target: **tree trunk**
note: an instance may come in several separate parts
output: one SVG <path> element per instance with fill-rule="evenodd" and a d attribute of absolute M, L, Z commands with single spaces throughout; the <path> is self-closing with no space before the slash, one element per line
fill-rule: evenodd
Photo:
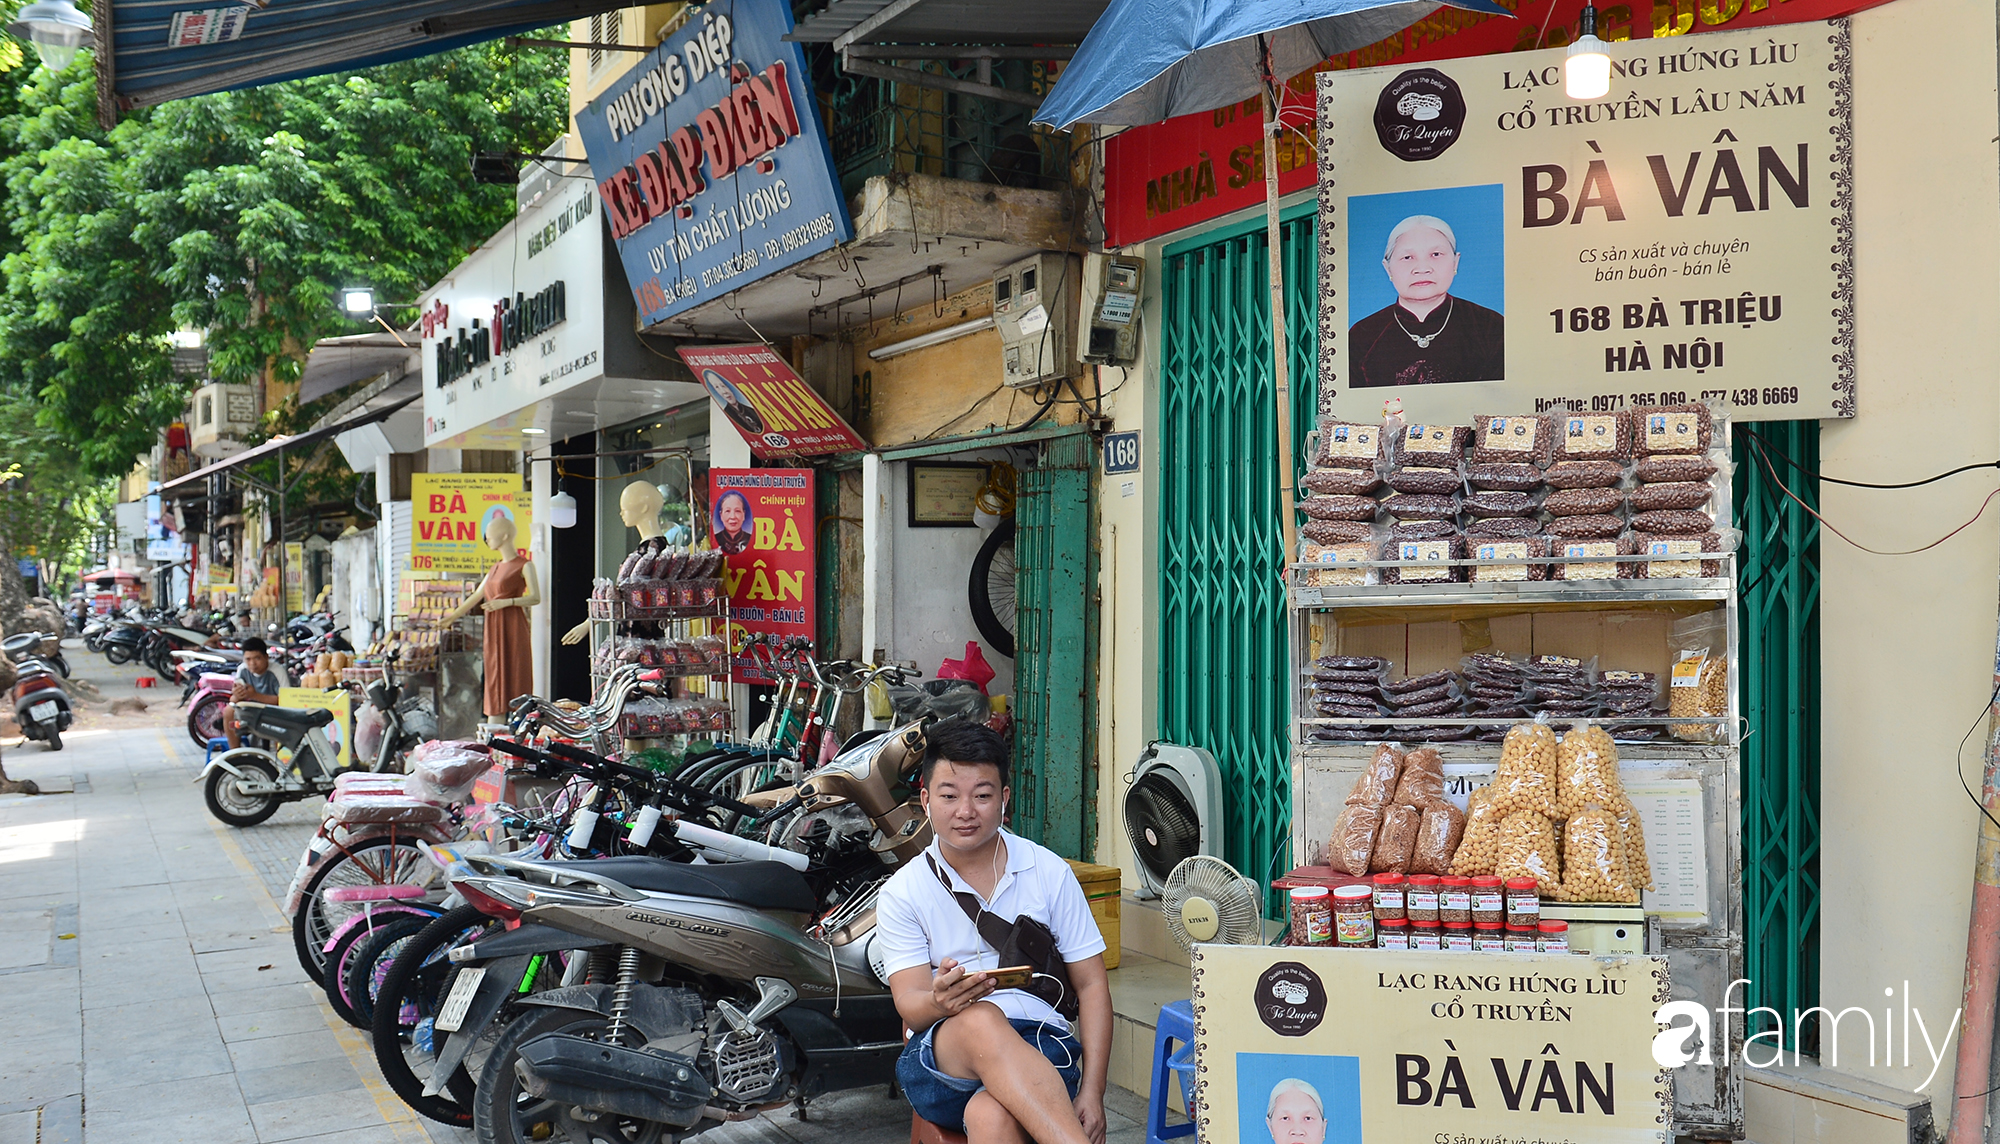
<path fill-rule="evenodd" d="M 9 794 L 19 794 L 36 795 L 40 793 L 39 788 L 32 780 L 10 780 L 5 773 L 4 762 L 0 762 L 0 795 Z"/>
<path fill-rule="evenodd" d="M 14 559 L 4 539 L 0 539 L 0 633 L 13 633 L 21 627 L 28 602 Z"/>

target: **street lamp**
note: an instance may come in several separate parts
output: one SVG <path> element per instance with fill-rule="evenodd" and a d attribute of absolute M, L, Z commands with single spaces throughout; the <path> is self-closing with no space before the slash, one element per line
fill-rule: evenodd
<path fill-rule="evenodd" d="M 44 66 L 53 72 L 59 72 L 67 68 L 82 47 L 95 45 L 90 19 L 82 13 L 68 0 L 40 0 L 20 10 L 16 20 L 8 25 L 8 32 L 32 42 Z"/>
<path fill-rule="evenodd" d="M 365 287 L 351 287 L 342 291 L 342 308 L 345 313 L 354 318 L 365 321 L 373 315 L 375 308 L 373 290 Z"/>

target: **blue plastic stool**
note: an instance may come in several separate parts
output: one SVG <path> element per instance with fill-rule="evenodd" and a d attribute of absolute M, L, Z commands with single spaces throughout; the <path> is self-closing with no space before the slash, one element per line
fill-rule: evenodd
<path fill-rule="evenodd" d="M 204 762 L 204 767 L 211 761 L 215 753 L 219 750 L 229 750 L 227 738 L 223 737 L 212 737 L 207 740 Z"/>
<path fill-rule="evenodd" d="M 1193 1135 L 1198 1128 L 1194 1120 L 1195 1107 L 1192 1095 L 1194 1068 L 1194 1022 L 1191 999 L 1162 1005 L 1158 1013 L 1147 1119 L 1147 1144 L 1160 1144 L 1164 1141 Z M 1190 1119 L 1187 1124 L 1168 1127 L 1165 1122 L 1169 1106 L 1167 1085 L 1171 1075 L 1178 1081 Z M 1171 1045 L 1180 1041 L 1178 1049 Z"/>

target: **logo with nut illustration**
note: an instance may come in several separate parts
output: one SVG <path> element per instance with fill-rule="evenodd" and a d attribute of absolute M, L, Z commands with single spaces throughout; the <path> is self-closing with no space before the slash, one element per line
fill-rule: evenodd
<path fill-rule="evenodd" d="M 1327 995 L 1323 983 L 1316 973 L 1300 963 L 1287 961 L 1273 964 L 1258 978 L 1254 998 L 1258 1015 L 1265 1025 L 1281 1036 L 1296 1037 L 1309 1033 L 1323 1022 L 1327 1008 Z"/>
<path fill-rule="evenodd" d="M 1416 162 L 1437 158 L 1461 138 L 1467 107 L 1457 82 L 1437 69 L 1421 68 L 1402 72 L 1381 89 L 1373 121 L 1382 147 L 1404 161 Z"/>

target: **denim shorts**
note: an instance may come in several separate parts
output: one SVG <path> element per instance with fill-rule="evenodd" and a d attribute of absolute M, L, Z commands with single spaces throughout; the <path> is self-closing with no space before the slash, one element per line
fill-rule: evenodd
<path fill-rule="evenodd" d="M 910 1038 L 899 1058 L 895 1069 L 898 1081 L 915 1112 L 935 1125 L 956 1132 L 964 1132 L 964 1112 L 971 1098 L 985 1087 L 981 1082 L 951 1076 L 938 1069 L 931 1040 L 938 1026 L 934 1025 L 920 1035 Z M 1070 1033 L 1058 1033 L 1056 1023 L 1009 1019 L 1015 1030 L 1055 1065 L 1073 1100 L 1080 1088 L 1082 1052 L 1078 1039 Z"/>

